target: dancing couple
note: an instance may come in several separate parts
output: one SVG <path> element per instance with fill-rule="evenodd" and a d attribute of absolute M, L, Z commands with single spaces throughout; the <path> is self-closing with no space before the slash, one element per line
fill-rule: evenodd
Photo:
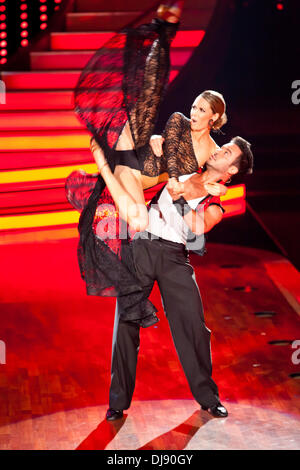
<path fill-rule="evenodd" d="M 121 31 L 96 53 L 82 73 L 75 92 L 76 113 L 93 135 L 91 149 L 99 171 L 99 175 L 87 175 L 83 172 L 75 172 L 67 179 L 66 190 L 69 201 L 80 211 L 78 257 L 82 277 L 86 282 L 88 295 L 112 295 L 117 297 L 113 342 L 111 381 L 107 420 L 119 419 L 130 405 L 135 384 L 140 327 L 149 327 L 157 322 L 156 308 L 148 299 L 156 279 L 162 296 L 164 308 L 178 355 L 194 397 L 201 407 L 217 417 L 225 417 L 229 414 L 220 401 L 218 389 L 212 378 L 212 366 L 210 348 L 210 332 L 205 325 L 201 297 L 188 256 L 188 247 L 199 253 L 204 251 L 203 235 L 221 221 L 223 213 L 219 197 L 227 191 L 224 184 L 238 173 L 252 173 L 253 156 L 248 142 L 238 136 L 219 148 L 210 135 L 211 129 L 219 129 L 226 123 L 225 102 L 221 94 L 211 90 L 201 93 L 192 104 L 190 119 L 177 111 L 169 118 L 162 136 L 151 137 L 168 81 L 170 44 L 177 31 L 183 1 L 160 6 L 152 23 Z M 163 181 L 167 182 L 146 207 L 143 191 Z M 128 227 L 129 237 L 110 236 L 110 229 L 117 224 Z M 96 229 L 106 221 L 108 232 Z M 193 233 L 195 238 L 189 245 Z"/>

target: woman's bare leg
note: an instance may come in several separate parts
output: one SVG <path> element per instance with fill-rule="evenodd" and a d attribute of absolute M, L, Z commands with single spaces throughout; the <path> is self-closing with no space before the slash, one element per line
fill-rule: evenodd
<path fill-rule="evenodd" d="M 139 227 L 139 231 L 144 231 L 148 224 L 148 213 L 146 208 L 141 179 L 141 172 L 124 165 L 116 165 L 114 172 L 114 176 L 119 184 L 120 185 L 119 189 L 115 194 L 118 200 L 112 195 L 117 206 L 118 206 L 120 213 L 127 214 L 126 220 L 132 228 Z M 134 144 L 128 120 L 127 121 L 117 142 L 116 150 L 134 150 Z"/>
<path fill-rule="evenodd" d="M 112 197 L 113 198 L 123 220 L 127 222 L 134 231 L 144 231 L 148 223 L 148 216 L 144 198 L 141 181 L 139 175 L 136 176 L 131 168 L 120 166 L 123 169 L 117 177 L 112 173 L 102 150 L 98 145 L 95 140 L 91 140 L 91 150 L 100 173 L 104 180 Z M 140 193 L 142 195 L 141 204 L 136 200 L 139 196 Z M 145 217 L 143 211 L 147 212 Z M 133 192 L 135 197 L 131 196 Z"/>

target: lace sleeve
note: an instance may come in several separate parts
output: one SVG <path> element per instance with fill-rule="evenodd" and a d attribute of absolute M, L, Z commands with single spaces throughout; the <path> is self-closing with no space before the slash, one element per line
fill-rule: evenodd
<path fill-rule="evenodd" d="M 183 115 L 178 112 L 174 112 L 170 117 L 167 122 L 163 135 L 165 139 L 163 146 L 166 163 L 167 171 L 170 178 L 174 177 L 178 178 L 180 174 L 181 174 L 179 170 L 178 153 L 184 129 Z"/>
<path fill-rule="evenodd" d="M 153 152 L 150 145 L 145 146 L 143 149 L 143 168 L 142 173 L 148 176 L 156 176 L 162 173 L 167 172 L 169 176 L 178 178 L 180 175 L 190 173 L 197 171 L 198 167 L 195 158 L 193 158 L 193 151 L 191 147 L 191 141 L 189 137 L 188 126 L 188 121 L 186 117 L 179 112 L 175 112 L 170 117 L 167 122 L 164 130 L 162 134 L 165 140 L 163 146 L 163 155 L 160 157 L 156 157 Z"/>

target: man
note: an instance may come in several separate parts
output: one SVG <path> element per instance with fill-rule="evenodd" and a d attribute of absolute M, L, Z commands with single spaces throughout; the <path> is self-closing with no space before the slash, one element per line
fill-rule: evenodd
<path fill-rule="evenodd" d="M 224 182 L 238 173 L 252 173 L 253 157 L 249 143 L 240 137 L 235 137 L 232 141 L 216 151 L 207 162 L 205 172 L 181 177 L 179 182 L 171 180 L 155 197 L 149 209 L 149 224 L 145 232 L 137 233 L 132 242 L 135 267 L 143 288 L 149 295 L 156 279 L 162 296 L 165 313 L 168 320 L 176 349 L 193 395 L 202 408 L 209 411 L 214 417 L 228 417 L 228 412 L 220 402 L 217 386 L 211 377 L 212 371 L 210 348 L 210 332 L 205 325 L 201 298 L 192 267 L 189 262 L 186 248 L 189 230 L 197 234 L 196 241 L 221 221 L 223 212 L 218 199 L 207 195 L 207 185 L 213 185 L 220 180 Z M 117 304 L 114 330 L 109 408 L 106 415 L 106 420 L 114 420 L 123 416 L 123 410 L 129 408 L 134 390 L 139 343 L 139 325 L 133 322 L 126 322 L 120 319 Z M 199 251 L 199 243 L 194 247 Z"/>

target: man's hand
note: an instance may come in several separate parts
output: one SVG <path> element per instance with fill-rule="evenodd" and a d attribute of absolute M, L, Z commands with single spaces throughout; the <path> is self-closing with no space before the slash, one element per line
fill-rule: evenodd
<path fill-rule="evenodd" d="M 218 183 L 208 183 L 210 182 L 204 184 L 204 186 L 205 190 L 210 194 L 214 196 L 222 196 L 226 194 L 228 189 L 227 187 L 222 184 Z"/>
<path fill-rule="evenodd" d="M 172 199 L 176 201 L 178 199 L 184 194 L 184 183 L 180 182 L 175 178 L 170 178 L 167 183 L 166 187 L 172 198 Z"/>
<path fill-rule="evenodd" d="M 165 139 L 160 135 L 152 135 L 150 139 L 150 145 L 155 156 L 160 157 L 162 156 L 163 152 L 163 143 Z"/>

